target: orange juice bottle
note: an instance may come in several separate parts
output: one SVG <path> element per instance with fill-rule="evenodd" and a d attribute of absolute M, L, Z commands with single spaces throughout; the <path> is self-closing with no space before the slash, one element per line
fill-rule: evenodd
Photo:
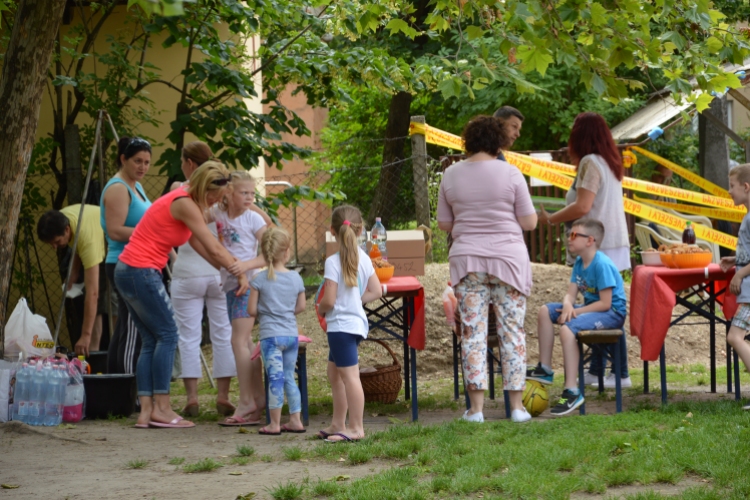
<path fill-rule="evenodd" d="M 375 259 L 376 258 L 381 257 L 381 253 L 377 245 L 373 244 L 371 247 L 370 252 L 369 254 L 371 259 Z"/>

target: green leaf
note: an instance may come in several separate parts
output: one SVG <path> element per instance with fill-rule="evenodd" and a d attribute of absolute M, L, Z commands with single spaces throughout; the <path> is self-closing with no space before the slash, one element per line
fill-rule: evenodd
<path fill-rule="evenodd" d="M 705 93 L 700 94 L 695 101 L 696 108 L 699 113 L 708 108 L 709 108 L 711 102 L 714 98 L 707 92 L 703 92 Z"/>
<path fill-rule="evenodd" d="M 517 58 L 524 63 L 522 67 L 525 73 L 535 70 L 543 76 L 544 76 L 549 65 L 555 61 L 547 49 L 539 47 L 533 47 L 526 45 L 518 46 L 517 53 Z"/>
<path fill-rule="evenodd" d="M 390 20 L 386 26 L 386 29 L 390 29 L 391 35 L 401 32 L 405 35 L 412 39 L 417 35 L 416 29 L 412 28 L 403 20 L 394 18 Z"/>
<path fill-rule="evenodd" d="M 472 25 L 468 27 L 467 27 L 466 31 L 468 36 L 468 39 L 471 40 L 479 38 L 481 38 L 485 32 L 480 26 Z"/>
<path fill-rule="evenodd" d="M 706 44 L 711 54 L 717 53 L 723 46 L 723 42 L 714 36 L 710 36 L 706 41 Z"/>
<path fill-rule="evenodd" d="M 591 17 L 591 21 L 594 26 L 600 26 L 606 24 L 607 20 L 606 17 L 607 11 L 602 5 L 597 2 L 591 3 L 590 13 Z"/>

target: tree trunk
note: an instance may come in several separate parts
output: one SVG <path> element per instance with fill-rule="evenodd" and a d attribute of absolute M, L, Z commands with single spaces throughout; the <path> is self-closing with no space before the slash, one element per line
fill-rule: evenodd
<path fill-rule="evenodd" d="M 403 139 L 392 140 L 396 138 L 407 136 L 409 131 L 411 94 L 407 92 L 402 91 L 392 96 L 390 104 L 385 136 L 385 141 L 383 153 L 383 168 L 381 168 L 379 180 L 371 207 L 367 218 L 370 226 L 374 221 L 375 217 L 381 217 L 383 224 L 388 227 L 393 214 L 393 197 L 398 195 L 402 171 L 405 164 L 404 159 L 405 154 L 404 147 L 407 140 Z"/>
<path fill-rule="evenodd" d="M 9 282 L 12 270 L 13 246 L 26 174 L 35 141 L 41 101 L 54 46 L 55 37 L 60 26 L 66 0 L 19 0 L 10 40 L 5 54 L 2 76 L 0 80 L 0 177 L 0 351 L 3 345 L 6 316 L 5 304 L 9 293 Z"/>

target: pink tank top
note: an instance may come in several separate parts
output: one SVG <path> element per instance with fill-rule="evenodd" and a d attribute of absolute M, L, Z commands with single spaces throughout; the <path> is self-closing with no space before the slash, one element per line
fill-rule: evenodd
<path fill-rule="evenodd" d="M 186 189 L 181 187 L 157 199 L 148 209 L 136 227 L 119 258 L 123 263 L 136 268 L 152 268 L 160 270 L 166 266 L 169 254 L 174 247 L 178 247 L 186 243 L 192 235 L 190 229 L 181 221 L 175 220 L 170 211 L 172 202 L 179 198 L 188 197 Z"/>

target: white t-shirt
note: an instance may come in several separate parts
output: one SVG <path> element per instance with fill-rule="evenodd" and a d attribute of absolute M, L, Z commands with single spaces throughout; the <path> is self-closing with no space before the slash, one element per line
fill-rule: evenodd
<path fill-rule="evenodd" d="M 247 210 L 234 219 L 229 218 L 228 213 L 215 206 L 210 209 L 212 216 L 216 223 L 218 239 L 227 250 L 241 261 L 250 260 L 258 256 L 258 244 L 256 233 L 267 225 L 258 213 L 251 210 Z M 221 273 L 223 291 L 227 293 L 238 288 L 239 284 L 237 278 L 229 273 L 226 269 L 222 268 Z M 248 280 L 252 279 L 254 275 L 258 273 L 260 269 L 254 269 L 246 273 Z"/>
<path fill-rule="evenodd" d="M 337 295 L 333 309 L 326 314 L 327 332 L 342 332 L 359 335 L 366 338 L 369 331 L 369 324 L 362 303 L 361 297 L 366 289 L 369 279 L 375 272 L 371 259 L 365 252 L 358 248 L 359 259 L 358 270 L 358 287 L 348 287 L 345 282 L 339 253 L 332 255 L 325 260 L 324 278 L 337 283 Z"/>

